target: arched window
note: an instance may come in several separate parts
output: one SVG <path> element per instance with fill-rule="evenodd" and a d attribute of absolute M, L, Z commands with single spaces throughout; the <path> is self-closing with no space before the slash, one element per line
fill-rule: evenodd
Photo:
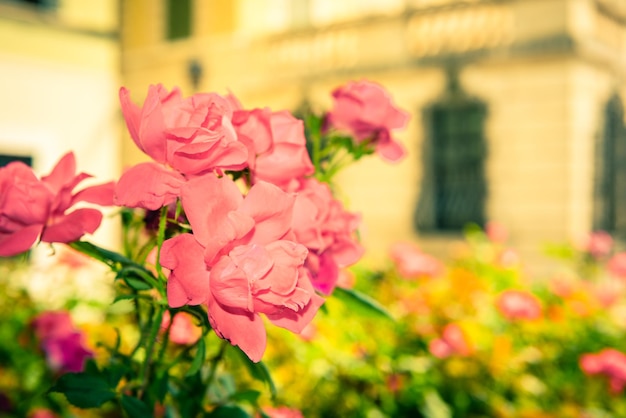
<path fill-rule="evenodd" d="M 618 95 L 614 94 L 607 103 L 604 110 L 604 120 L 597 147 L 595 168 L 594 225 L 594 229 L 607 231 L 617 235 L 626 236 L 626 130 L 624 124 L 624 111 L 622 103 Z"/>
<path fill-rule="evenodd" d="M 484 166 L 487 150 L 484 135 L 484 124 L 487 113 L 486 105 L 479 100 L 469 97 L 461 90 L 455 72 L 450 72 L 448 90 L 444 97 L 427 107 L 423 112 L 425 139 L 423 151 L 423 178 L 420 196 L 414 219 L 415 227 L 421 231 L 458 232 L 469 223 L 475 223 L 482 226 L 485 221 L 485 203 L 487 196 L 487 186 L 484 171 Z"/>

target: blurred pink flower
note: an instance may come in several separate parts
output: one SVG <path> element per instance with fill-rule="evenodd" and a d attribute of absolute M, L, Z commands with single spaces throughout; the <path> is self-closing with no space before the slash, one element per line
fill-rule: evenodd
<path fill-rule="evenodd" d="M 272 408 L 273 407 L 264 408 L 264 414 L 271 418 L 304 418 L 304 417 L 301 411 L 284 406 L 280 406 L 282 407 L 278 407 Z"/>
<path fill-rule="evenodd" d="M 512 267 L 516 265 L 520 262 L 520 256 L 516 250 L 509 248 L 505 248 L 497 254 L 497 262 L 502 266 L 506 268 Z"/>
<path fill-rule="evenodd" d="M 83 181 L 91 176 L 84 173 L 76 174 L 76 164 L 74 154 L 70 152 L 64 155 L 48 175 L 38 179 L 31 168 L 20 162 L 14 162 L 0 169 L 0 256 L 9 256 L 18 254 L 27 250 L 39 239 L 44 242 L 55 242 L 68 243 L 77 240 L 85 234 L 95 232 L 102 220 L 102 212 L 93 208 L 82 208 L 70 210 L 76 203 L 83 202 L 105 206 L 112 205 L 114 183 L 109 183 L 88 187 L 78 191 L 73 190 Z"/>
<path fill-rule="evenodd" d="M 626 384 L 626 355 L 620 351 L 610 348 L 605 348 L 596 354 L 590 353 L 585 354 L 580 357 L 579 362 L 581 369 L 586 375 L 595 375 L 600 374 L 606 376 L 609 380 L 610 391 L 615 394 L 621 392 Z"/>
<path fill-rule="evenodd" d="M 201 93 L 182 99 L 180 90 L 176 88 L 169 92 L 160 84 L 150 86 L 142 108 L 131 102 L 129 91 L 122 86 L 119 93 L 122 111 L 130 134 L 136 145 L 155 161 L 137 165 L 125 171 L 120 180 L 116 192 L 116 203 L 120 205 L 155 210 L 176 200 L 182 185 L 187 178 L 213 171 L 238 170 L 245 167 L 248 153 L 245 145 L 237 140 L 237 135 L 232 125 L 233 108 L 230 101 L 216 93 Z"/>
<path fill-rule="evenodd" d="M 202 328 L 195 323 L 193 315 L 186 312 L 177 312 L 172 323 L 170 311 L 166 311 L 163 317 L 161 327 L 162 331 L 165 331 L 170 326 L 169 336 L 169 340 L 176 344 L 183 345 L 194 345 L 202 335 Z"/>
<path fill-rule="evenodd" d="M 393 139 L 391 131 L 404 128 L 409 120 L 409 114 L 394 105 L 388 92 L 381 85 L 368 81 L 361 81 L 357 82 L 350 82 L 334 90 L 332 94 L 334 99 L 333 109 L 328 113 L 328 122 L 332 128 L 342 131 L 354 136 L 357 142 L 371 141 L 376 148 L 376 152 L 384 158 L 393 162 L 398 161 L 404 157 L 406 151 L 402 144 Z"/>
<path fill-rule="evenodd" d="M 452 323 L 445 326 L 441 337 L 431 341 L 429 345 L 429 350 L 435 357 L 442 358 L 446 358 L 453 355 L 466 356 L 471 354 L 472 350 L 470 345 L 463 331 L 459 325 Z"/>
<path fill-rule="evenodd" d="M 526 320 L 532 320 L 539 319 L 542 314 L 542 309 L 539 300 L 533 295 L 526 291 L 510 290 L 506 290 L 499 295 L 496 303 L 497 307 L 501 314 L 510 320 L 515 320 L 519 319 Z"/>
<path fill-rule="evenodd" d="M 505 243 L 508 237 L 508 232 L 505 226 L 497 222 L 493 221 L 489 221 L 486 225 L 485 230 L 486 236 L 487 234 L 488 239 L 494 243 L 501 244 Z"/>
<path fill-rule="evenodd" d="M 210 322 L 217 335 L 240 347 L 253 361 L 259 361 L 265 349 L 266 337 L 263 322 L 259 314 L 263 314 L 274 324 L 298 334 L 310 322 L 323 302 L 322 298 L 315 293 L 304 265 L 308 249 L 292 240 L 291 223 L 295 196 L 282 191 L 276 186 L 263 182 L 256 183 L 244 198 L 231 178 L 208 175 L 190 180 L 182 189 L 182 203 L 194 233 L 180 235 L 164 242 L 161 252 L 161 264 L 171 270 L 168 282 L 168 303 L 172 306 L 207 304 Z M 206 195 L 213 197 L 207 201 Z"/>
<path fill-rule="evenodd" d="M 48 364 L 53 371 L 68 372 L 79 372 L 83 370 L 86 359 L 93 357 L 93 352 L 86 347 L 85 338 L 84 334 L 78 329 L 74 325 L 68 312 L 64 311 L 48 311 L 40 314 L 32 320 L 32 324 L 35 335 L 45 353 Z"/>
<path fill-rule="evenodd" d="M 57 418 L 56 414 L 50 410 L 46 408 L 35 408 L 28 414 L 28 418 Z"/>
<path fill-rule="evenodd" d="M 303 122 L 291 115 L 288 111 L 272 112 L 267 108 L 263 109 L 245 110 L 236 110 L 233 117 L 233 124 L 240 140 L 248 149 L 248 165 L 250 169 L 253 183 L 257 181 L 266 181 L 285 189 L 297 178 L 313 174 L 314 168 L 306 148 Z"/>
<path fill-rule="evenodd" d="M 608 233 L 604 231 L 595 231 L 589 235 L 584 246 L 584 250 L 588 252 L 596 258 L 602 258 L 609 255 L 611 253 L 613 245 L 613 240 L 612 236 Z"/>
<path fill-rule="evenodd" d="M 390 255 L 391 259 L 395 264 L 400 276 L 407 279 L 416 279 L 422 277 L 434 277 L 440 274 L 443 270 L 443 265 L 434 257 L 423 252 L 415 245 L 411 243 L 405 243 L 402 242 L 394 244 L 391 248 Z"/>
<path fill-rule="evenodd" d="M 306 266 L 311 273 L 313 285 L 316 289 L 325 294 L 331 294 L 337 283 L 341 269 L 356 263 L 361 257 L 364 251 L 357 240 L 356 232 L 360 222 L 360 216 L 346 211 L 340 201 L 334 198 L 328 185 L 313 178 L 309 179 L 300 179 L 299 184 L 296 188 L 289 190 L 297 193 L 294 206 L 292 227 L 297 241 L 307 247 L 309 251 Z"/>
<path fill-rule="evenodd" d="M 607 267 L 611 274 L 621 279 L 626 279 L 626 252 L 621 252 L 614 255 L 607 263 Z"/>

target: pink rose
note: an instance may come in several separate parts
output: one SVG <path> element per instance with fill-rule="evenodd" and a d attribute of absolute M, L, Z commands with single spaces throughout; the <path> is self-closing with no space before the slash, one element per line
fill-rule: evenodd
<path fill-rule="evenodd" d="M 306 148 L 306 140 L 302 121 L 293 117 L 288 111 L 272 112 L 266 107 L 265 109 L 243 110 L 236 111 L 233 117 L 233 124 L 240 140 L 248 149 L 248 165 L 251 171 L 252 181 L 266 181 L 285 189 L 296 178 L 313 174 L 314 168 Z"/>
<path fill-rule="evenodd" d="M 45 353 L 48 364 L 53 371 L 70 372 L 79 372 L 83 370 L 86 359 L 93 357 L 93 352 L 86 347 L 83 333 L 74 326 L 72 321 L 68 312 L 62 311 L 55 312 L 49 311 L 38 315 L 32 322 L 35 335 L 40 342 L 41 347 Z"/>
<path fill-rule="evenodd" d="M 89 187 L 75 192 L 73 191 L 79 183 L 92 176 L 85 173 L 76 173 L 76 161 L 73 153 L 67 153 L 58 163 L 49 175 L 42 177 L 42 181 L 52 193 L 53 198 L 51 204 L 47 222 L 41 237 L 42 242 L 58 242 L 67 243 L 78 240 L 82 235 L 95 232 L 102 220 L 102 214 L 99 210 L 91 208 L 81 208 L 70 211 L 71 207 L 79 202 L 85 202 L 105 206 L 113 205 L 114 182 Z"/>
<path fill-rule="evenodd" d="M 263 322 L 259 314 L 263 314 L 274 324 L 299 334 L 311 320 L 324 300 L 315 293 L 303 265 L 307 255 L 306 248 L 290 239 L 293 235 L 290 230 L 293 207 L 295 197 L 268 183 L 262 182 L 255 184 L 244 198 L 231 178 L 208 175 L 190 181 L 182 187 L 182 203 L 194 233 L 180 235 L 166 241 L 161 249 L 161 264 L 171 270 L 168 282 L 168 301 L 171 307 L 206 304 L 211 324 L 217 335 L 240 347 L 253 361 L 259 361 L 265 349 L 266 337 Z"/>
<path fill-rule="evenodd" d="M 124 117 L 132 139 L 141 150 L 152 158 L 155 162 L 141 164 L 126 171 L 120 180 L 116 193 L 117 204 L 132 207 L 141 207 L 153 210 L 173 202 L 179 194 L 180 187 L 186 178 L 213 171 L 238 170 L 245 167 L 247 158 L 247 150 L 244 144 L 238 141 L 231 122 L 233 111 L 231 104 L 226 98 L 214 93 L 202 93 L 183 99 L 178 88 L 169 92 L 161 85 L 151 85 L 142 108 L 134 104 L 130 99 L 128 89 L 120 88 L 120 101 Z"/>
<path fill-rule="evenodd" d="M 76 174 L 76 165 L 74 153 L 67 153 L 57 164 L 49 175 L 37 179 L 31 168 L 19 162 L 11 163 L 0 170 L 0 256 L 9 256 L 18 254 L 29 249 L 40 235 L 41 241 L 68 243 L 77 240 L 86 233 L 93 233 L 100 225 L 103 213 L 93 208 L 82 208 L 71 210 L 76 203 L 83 202 L 105 206 L 113 204 L 113 190 L 114 186 L 112 182 L 75 191 L 79 183 L 91 176 L 84 173 Z"/>
<path fill-rule="evenodd" d="M 542 313 L 542 309 L 539 300 L 533 295 L 526 291 L 506 290 L 499 295 L 497 302 L 497 307 L 501 314 L 510 320 L 515 320 L 519 319 L 528 320 L 540 319 Z"/>
<path fill-rule="evenodd" d="M 332 110 L 328 113 L 328 122 L 331 127 L 354 136 L 357 142 L 371 141 L 376 146 L 376 152 L 386 159 L 393 162 L 398 161 L 405 156 L 406 151 L 402 144 L 393 139 L 391 131 L 404 128 L 409 121 L 409 114 L 394 105 L 388 92 L 378 84 L 366 81 L 351 82 L 333 91 L 334 103 Z"/>
<path fill-rule="evenodd" d="M 41 233 L 47 220 L 52 198 L 50 190 L 38 179 L 30 167 L 20 162 L 13 162 L 0 169 L 0 256 L 12 256 L 28 250 L 35 242 Z"/>
<path fill-rule="evenodd" d="M 299 186 L 292 191 L 297 192 L 294 208 L 292 228 L 297 241 L 307 247 L 309 251 L 306 267 L 310 270 L 314 287 L 323 293 L 331 294 L 339 277 L 339 269 L 353 264 L 359 260 L 364 251 L 357 241 L 356 232 L 360 222 L 360 216 L 346 211 L 341 203 L 335 199 L 328 185 L 312 178 L 310 179 L 300 179 Z"/>

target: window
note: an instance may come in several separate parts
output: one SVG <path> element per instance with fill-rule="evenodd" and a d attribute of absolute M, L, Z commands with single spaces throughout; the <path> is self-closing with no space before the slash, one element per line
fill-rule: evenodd
<path fill-rule="evenodd" d="M 485 203 L 487 196 L 487 186 L 484 171 L 484 164 L 487 153 L 484 131 L 484 124 L 487 112 L 486 106 L 481 102 L 465 95 L 458 86 L 455 75 L 451 75 L 448 93 L 444 98 L 425 109 L 423 113 L 426 132 L 423 153 L 423 179 L 420 197 L 414 219 L 415 227 L 421 231 L 459 232 L 470 222 L 483 226 L 485 222 Z"/>
<path fill-rule="evenodd" d="M 619 96 L 615 94 L 607 103 L 604 110 L 604 121 L 599 140 L 597 144 L 594 201 L 594 229 L 607 231 L 617 235 L 626 236 L 626 130 L 624 124 L 624 110 Z"/>
<path fill-rule="evenodd" d="M 30 156 L 20 156 L 16 155 L 0 154 L 0 167 L 3 167 L 14 161 L 20 161 L 30 166 L 32 166 L 32 157 Z"/>
<path fill-rule="evenodd" d="M 167 40 L 173 40 L 186 38 L 191 35 L 192 7 L 192 0 L 167 0 Z"/>
<path fill-rule="evenodd" d="M 46 8 L 52 8 L 56 7 L 58 0 L 13 0 L 18 3 L 19 3 L 32 5 L 37 7 Z"/>

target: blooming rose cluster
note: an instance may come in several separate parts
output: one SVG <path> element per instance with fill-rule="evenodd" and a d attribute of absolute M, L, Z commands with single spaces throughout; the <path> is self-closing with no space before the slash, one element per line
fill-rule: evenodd
<path fill-rule="evenodd" d="M 626 385 L 626 354 L 612 348 L 606 348 L 597 353 L 589 353 L 582 355 L 579 362 L 581 368 L 586 375 L 603 375 L 607 377 L 609 381 L 610 392 L 615 394 L 620 393 Z"/>
<path fill-rule="evenodd" d="M 93 357 L 93 352 L 86 347 L 84 334 L 78 329 L 74 325 L 68 312 L 64 311 L 48 311 L 40 314 L 32 320 L 32 325 L 35 336 L 39 342 L 41 347 L 45 353 L 49 367 L 56 372 L 79 372 L 83 370 L 86 359 Z"/>
<path fill-rule="evenodd" d="M 50 174 L 41 178 L 37 177 L 31 168 L 22 162 L 13 162 L 0 169 L 0 256 L 12 256 L 26 251 L 39 239 L 44 242 L 52 242 L 68 243 L 77 240 L 85 234 L 94 232 L 100 225 L 102 218 L 100 210 L 93 208 L 73 208 L 81 202 L 105 206 L 113 205 L 113 182 L 77 190 L 77 186 L 91 175 L 83 173 L 77 174 L 75 157 L 73 153 L 69 153 L 62 157 Z"/>
<path fill-rule="evenodd" d="M 245 109 L 234 96 L 223 97 L 215 93 L 200 93 L 184 99 L 177 88 L 170 91 L 159 85 L 150 87 L 142 107 L 133 104 L 125 87 L 120 92 L 122 109 L 130 135 L 137 146 L 153 160 L 128 168 L 117 184 L 115 198 L 117 205 L 154 210 L 179 202 L 192 231 L 173 236 L 162 244 L 160 264 L 168 270 L 167 293 L 169 306 L 206 305 L 211 326 L 219 336 L 238 346 L 254 361 L 261 360 L 267 338 L 261 314 L 274 324 L 299 334 L 310 321 L 324 301 L 318 293 L 330 294 L 336 285 L 340 269 L 356 262 L 364 251 L 355 238 L 360 216 L 349 212 L 335 199 L 329 186 L 312 177 L 315 171 L 307 149 L 303 122 L 286 111 L 275 112 L 268 109 Z M 388 132 L 406 124 L 406 114 L 396 109 L 380 86 L 360 83 L 352 94 L 359 97 L 361 108 L 346 108 L 341 93 L 335 92 L 336 106 L 329 118 L 337 129 L 348 129 L 357 141 L 371 141 L 384 156 L 394 160 L 403 153 Z"/>

